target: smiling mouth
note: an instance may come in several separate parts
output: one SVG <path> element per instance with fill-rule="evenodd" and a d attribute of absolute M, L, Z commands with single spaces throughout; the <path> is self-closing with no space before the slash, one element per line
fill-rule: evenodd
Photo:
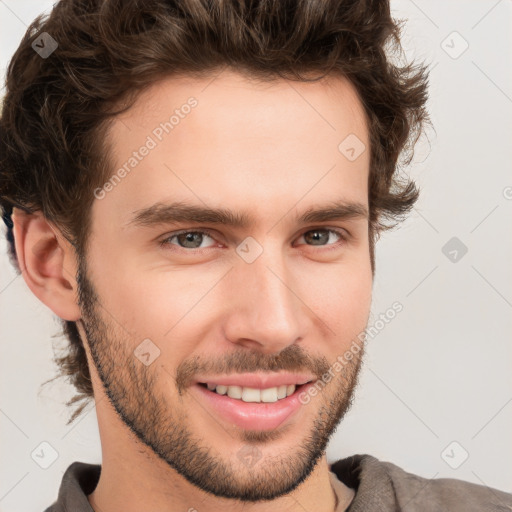
<path fill-rule="evenodd" d="M 192 388 L 198 397 L 212 413 L 230 427 L 236 426 L 245 430 L 254 430 L 267 431 L 277 429 L 286 422 L 292 421 L 298 415 L 307 413 L 300 399 L 300 395 L 308 390 L 316 381 L 310 377 L 302 377 L 292 376 L 288 379 L 281 379 L 280 385 L 271 387 L 268 383 L 263 383 L 268 387 L 264 387 L 258 381 L 259 379 L 246 376 L 245 381 L 249 381 L 253 386 L 242 386 L 233 384 L 234 378 L 221 377 L 215 382 L 213 377 L 206 383 L 207 377 L 197 381 Z M 243 384 L 244 382 L 237 378 L 236 384 Z M 220 380 L 224 384 L 217 384 Z"/>
<path fill-rule="evenodd" d="M 285 399 L 299 392 L 305 386 L 310 382 L 299 385 L 291 384 L 265 388 L 263 389 L 239 386 L 233 385 L 229 386 L 206 383 L 199 383 L 199 385 L 213 393 L 220 395 L 225 395 L 230 398 L 248 403 L 274 403 Z"/>

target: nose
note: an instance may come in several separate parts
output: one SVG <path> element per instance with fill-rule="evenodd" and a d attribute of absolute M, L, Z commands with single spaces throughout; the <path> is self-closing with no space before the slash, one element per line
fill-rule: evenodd
<path fill-rule="evenodd" d="M 300 297 L 300 291 L 295 289 L 297 285 L 293 277 L 293 270 L 286 266 L 284 256 L 274 251 L 271 255 L 270 250 L 266 249 L 252 264 L 240 260 L 229 274 L 228 291 L 230 297 L 228 315 L 224 327 L 224 334 L 227 340 L 233 343 L 265 354 L 278 353 L 288 346 L 298 342 L 305 334 L 306 308 Z"/>

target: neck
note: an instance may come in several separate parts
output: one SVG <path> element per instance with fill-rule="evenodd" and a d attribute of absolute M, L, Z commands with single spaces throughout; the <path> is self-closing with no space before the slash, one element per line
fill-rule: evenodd
<path fill-rule="evenodd" d="M 221 510 L 228 512 L 267 512 L 271 511 L 302 512 L 306 510 L 314 510 L 320 512 L 334 512 L 338 498 L 339 504 L 337 510 L 345 510 L 354 495 L 353 490 L 347 487 L 341 482 L 337 482 L 336 491 L 332 487 L 328 463 L 324 454 L 308 477 L 293 491 L 272 501 L 244 502 L 231 499 L 217 497 L 203 491 L 189 482 L 144 445 L 126 428 L 117 431 L 114 436 L 111 424 L 110 429 L 100 430 L 102 447 L 109 447 L 108 451 L 103 448 L 103 458 L 100 478 L 95 490 L 88 497 L 90 504 L 95 512 L 108 512 L 119 510 L 126 512 L 153 511 L 189 511 L 214 512 Z"/>

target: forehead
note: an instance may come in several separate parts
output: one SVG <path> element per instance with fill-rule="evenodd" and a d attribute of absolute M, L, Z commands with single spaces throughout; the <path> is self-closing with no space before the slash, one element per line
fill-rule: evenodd
<path fill-rule="evenodd" d="M 254 135 L 263 136 L 266 129 L 270 135 L 274 128 L 286 127 L 284 135 L 292 133 L 293 120 L 301 119 L 306 128 L 317 127 L 322 136 L 329 131 L 334 132 L 339 136 L 349 129 L 354 129 L 363 140 L 367 130 L 365 113 L 354 85 L 346 78 L 339 75 L 331 75 L 317 81 L 305 82 L 275 78 L 268 81 L 238 73 L 229 69 L 199 78 L 185 75 L 163 78 L 144 90 L 130 109 L 116 119 L 110 131 L 110 138 L 114 141 L 120 137 L 124 139 L 130 126 L 135 122 L 137 126 L 148 130 L 154 127 L 154 123 L 169 120 L 170 115 L 175 111 L 181 121 L 185 118 L 180 110 L 189 110 L 185 107 L 192 97 L 200 108 L 195 108 L 187 123 L 192 130 L 199 127 L 204 131 L 219 132 L 220 127 L 225 134 L 230 128 L 235 130 L 233 135 L 245 136 L 247 130 L 259 125 L 260 133 Z M 241 125 L 240 121 L 251 122 L 248 126 Z M 295 126 L 297 134 L 301 126 Z M 285 112 L 285 117 L 278 117 Z"/>
<path fill-rule="evenodd" d="M 123 168 L 122 176 L 102 202 L 102 209 L 107 204 L 126 214 L 165 200 L 185 200 L 196 203 L 201 202 L 218 207 L 228 200 L 231 206 L 245 211 L 249 205 L 261 211 L 274 200 L 284 208 L 287 198 L 292 203 L 304 198 L 304 207 L 316 202 L 336 201 L 344 197 L 361 203 L 366 202 L 369 161 L 369 141 L 364 109 L 352 84 L 342 77 L 331 77 L 314 82 L 299 82 L 280 79 L 270 82 L 256 81 L 232 71 L 225 71 L 219 74 L 201 78 L 185 76 L 162 79 L 141 93 L 132 108 L 115 119 L 108 132 L 108 141 L 112 149 L 114 173 Z M 344 152 L 347 139 L 361 155 L 351 160 Z"/>

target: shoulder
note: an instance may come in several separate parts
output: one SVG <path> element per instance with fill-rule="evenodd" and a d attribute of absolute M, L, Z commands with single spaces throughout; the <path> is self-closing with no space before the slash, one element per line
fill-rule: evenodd
<path fill-rule="evenodd" d="M 425 511 L 438 510 L 440 506 L 445 510 L 485 511 L 512 512 L 512 494 L 489 487 L 453 478 L 437 478 L 429 479 L 408 472 L 389 462 L 382 462 L 389 474 L 397 495 L 402 501 L 407 500 L 410 506 L 416 505 L 417 509 L 422 510 L 419 506 L 423 503 L 429 505 L 424 507 Z"/>
<path fill-rule="evenodd" d="M 452 478 L 429 479 L 409 472 L 390 462 L 381 461 L 369 455 L 356 455 L 333 463 L 331 469 L 344 483 L 356 489 L 356 503 L 358 494 L 362 492 L 361 501 L 366 506 L 373 500 L 386 503 L 389 510 L 406 510 L 412 512 L 437 512 L 441 510 L 472 512 L 480 511 L 512 512 L 512 494 L 489 487 Z M 358 510 L 357 505 L 353 510 Z"/>
<path fill-rule="evenodd" d="M 93 512 L 88 502 L 87 495 L 91 493 L 95 488 L 98 482 L 101 470 L 101 465 L 85 463 L 76 461 L 72 463 L 66 470 L 63 476 L 59 490 L 57 500 L 43 512 L 66 512 L 72 510 L 76 512 Z"/>

